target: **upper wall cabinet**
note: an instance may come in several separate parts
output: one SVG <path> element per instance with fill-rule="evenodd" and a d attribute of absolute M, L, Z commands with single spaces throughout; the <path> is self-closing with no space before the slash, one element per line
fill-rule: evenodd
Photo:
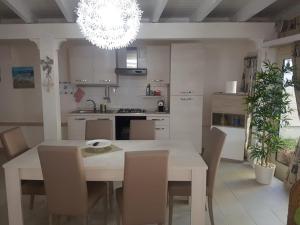
<path fill-rule="evenodd" d="M 70 70 L 69 68 L 70 74 L 71 82 L 77 84 L 81 84 L 88 83 L 92 84 L 94 81 L 93 74 L 94 76 L 93 63 L 93 47 L 91 46 L 71 46 L 69 50 L 69 62 Z"/>
<path fill-rule="evenodd" d="M 111 85 L 113 84 L 117 84 L 117 77 L 115 73 L 116 63 L 116 56 L 115 51 L 111 51 L 99 49 L 93 46 L 81 45 L 83 46 L 78 45 L 74 46 L 71 46 L 69 50 L 69 58 L 70 72 L 71 82 L 77 84 L 89 84 L 100 85 L 107 84 Z"/>
<path fill-rule="evenodd" d="M 116 62 L 116 52 L 113 50 L 105 50 L 97 48 L 95 48 L 94 53 L 94 62 L 93 60 L 94 68 L 94 79 L 95 83 L 100 84 L 116 84 L 117 82 L 117 75 L 115 74 Z"/>
<path fill-rule="evenodd" d="M 153 85 L 158 84 L 169 84 L 170 80 L 170 46 L 162 46 L 158 45 L 156 46 L 152 45 L 154 46 L 149 45 L 151 46 L 147 46 L 146 50 L 147 66 L 147 81 Z"/>
<path fill-rule="evenodd" d="M 180 43 L 176 44 L 172 44 L 171 49 L 171 95 L 203 95 L 204 70 L 205 56 L 205 52 L 201 44 L 197 43 Z"/>

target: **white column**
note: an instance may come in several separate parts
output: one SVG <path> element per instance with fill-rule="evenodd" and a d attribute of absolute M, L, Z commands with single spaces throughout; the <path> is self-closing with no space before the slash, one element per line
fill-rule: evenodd
<path fill-rule="evenodd" d="M 61 43 L 65 39 L 57 39 L 50 37 L 43 37 L 45 38 L 36 39 L 32 40 L 37 44 L 40 51 L 40 60 L 44 60 L 48 57 L 53 60 L 52 69 L 50 75 L 52 79 L 52 85 L 49 87 L 47 87 L 46 71 L 44 71 L 42 65 L 41 65 L 42 99 L 43 116 L 44 134 L 44 140 L 61 140 L 61 113 L 60 106 L 59 83 L 59 79 L 58 56 L 58 50 Z"/>

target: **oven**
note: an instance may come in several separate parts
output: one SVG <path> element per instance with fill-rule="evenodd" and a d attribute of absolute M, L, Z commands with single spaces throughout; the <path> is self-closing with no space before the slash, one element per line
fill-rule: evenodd
<path fill-rule="evenodd" d="M 130 121 L 133 120 L 146 120 L 146 116 L 116 116 L 115 119 L 115 124 L 116 140 L 129 140 L 130 125 Z"/>

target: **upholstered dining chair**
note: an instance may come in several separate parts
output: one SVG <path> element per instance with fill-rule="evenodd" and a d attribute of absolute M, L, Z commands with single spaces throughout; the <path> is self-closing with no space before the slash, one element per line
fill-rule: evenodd
<path fill-rule="evenodd" d="M 169 152 L 166 150 L 159 150 L 157 151 L 146 151 L 126 152 L 125 155 L 124 183 L 122 188 L 117 189 L 117 200 L 119 208 L 119 214 L 120 216 L 118 222 L 122 222 L 122 225 L 137 225 L 156 224 L 160 225 L 165 224 L 165 215 L 167 207 L 167 197 L 168 175 L 168 158 Z"/>
<path fill-rule="evenodd" d="M 224 143 L 226 136 L 226 134 L 218 128 L 212 127 L 210 133 L 211 139 L 211 143 L 210 147 L 202 156 L 208 167 L 207 176 L 207 184 L 206 193 L 208 200 L 208 204 L 209 214 L 211 222 L 211 225 L 214 225 L 213 211 L 212 204 L 214 189 L 215 180 L 216 174 L 219 164 Z M 173 200 L 174 196 L 191 196 L 191 182 L 179 182 L 173 181 L 169 183 L 168 193 L 169 205 L 169 225 L 173 224 L 172 223 L 173 205 Z"/>
<path fill-rule="evenodd" d="M 112 120 L 104 119 L 103 120 L 99 119 L 100 120 L 87 120 L 86 123 L 85 139 L 87 140 L 100 139 L 105 139 L 112 140 L 113 138 L 113 124 Z M 113 198 L 114 191 L 113 182 L 107 182 L 108 187 L 107 191 L 108 199 L 108 206 L 111 210 L 112 206 Z"/>
<path fill-rule="evenodd" d="M 16 127 L 5 131 L 0 134 L 0 138 L 4 148 L 6 154 L 8 159 L 10 160 L 14 158 L 28 150 L 29 148 L 27 144 L 21 129 L 20 127 Z M 27 180 L 22 180 L 21 182 L 22 194 L 25 195 L 30 195 L 30 209 L 33 209 L 34 205 L 34 201 L 35 195 L 44 195 L 45 193 L 44 185 L 43 181 Z"/>
<path fill-rule="evenodd" d="M 131 120 L 130 123 L 130 140 L 154 140 L 155 138 L 155 121 L 149 120 Z"/>
<path fill-rule="evenodd" d="M 88 224 L 88 212 L 97 202 L 100 198 L 104 198 L 104 210 L 105 222 L 106 224 L 107 208 L 107 186 L 105 182 L 87 182 L 86 179 L 82 155 L 80 148 L 69 146 L 38 146 L 38 153 L 40 160 L 43 175 L 44 179 L 47 199 L 50 225 L 52 224 L 54 215 L 58 220 L 60 216 L 80 216 L 84 218 L 84 224 Z"/>
<path fill-rule="evenodd" d="M 87 120 L 86 123 L 85 139 L 87 140 L 100 139 L 105 139 L 112 140 L 113 138 L 113 124 L 112 120 L 105 119 L 101 120 L 102 119 L 98 120 Z"/>
<path fill-rule="evenodd" d="M 287 221 L 287 225 L 296 225 L 295 218 L 295 214 L 297 209 L 300 208 L 300 180 L 299 180 L 291 187 L 289 197 L 288 214 Z"/>

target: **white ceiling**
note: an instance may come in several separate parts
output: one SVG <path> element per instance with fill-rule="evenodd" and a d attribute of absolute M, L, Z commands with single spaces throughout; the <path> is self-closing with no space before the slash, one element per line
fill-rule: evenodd
<path fill-rule="evenodd" d="M 188 21 L 192 22 L 213 21 L 239 21 L 243 22 L 250 21 L 275 21 L 281 18 L 283 19 L 295 16 L 300 15 L 300 0 L 137 0 L 143 12 L 143 22 L 175 22 Z M 0 23 L 25 23 L 54 22 L 74 22 L 76 18 L 75 11 L 78 0 L 0 0 Z"/>

